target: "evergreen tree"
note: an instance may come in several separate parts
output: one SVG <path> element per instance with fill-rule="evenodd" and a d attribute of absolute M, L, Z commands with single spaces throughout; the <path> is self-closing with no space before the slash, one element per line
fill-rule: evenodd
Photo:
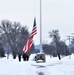
<path fill-rule="evenodd" d="M 60 45 L 59 47 L 60 43 L 59 45 L 60 41 L 59 31 L 57 30 L 52 30 L 52 32 L 48 32 L 51 34 L 49 35 L 52 39 L 52 40 L 56 45 L 56 49 L 59 60 L 61 59 L 60 54 Z"/>

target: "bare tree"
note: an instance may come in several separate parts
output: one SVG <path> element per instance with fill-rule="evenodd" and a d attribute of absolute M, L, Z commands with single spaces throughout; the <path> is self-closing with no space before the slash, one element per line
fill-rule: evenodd
<path fill-rule="evenodd" d="M 25 44 L 27 39 L 28 39 L 29 35 L 29 34 L 28 30 L 26 26 L 25 27 L 21 27 L 21 24 L 16 22 L 12 23 L 11 21 L 7 20 L 3 20 L 1 23 L 0 28 L 0 32 L 3 39 L 4 43 L 6 42 L 7 43 L 8 42 L 11 47 L 14 60 L 16 58 L 16 54 L 21 53 L 22 53 L 22 49 L 24 45 Z"/>
<path fill-rule="evenodd" d="M 2 44 L 0 42 L 0 55 L 1 59 L 3 57 L 5 57 L 5 52 Z"/>

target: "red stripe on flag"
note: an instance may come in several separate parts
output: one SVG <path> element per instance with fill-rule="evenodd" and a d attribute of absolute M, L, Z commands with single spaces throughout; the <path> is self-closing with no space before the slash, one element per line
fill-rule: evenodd
<path fill-rule="evenodd" d="M 36 19 L 34 19 L 34 25 L 32 31 L 28 40 L 26 44 L 23 49 L 23 50 L 26 54 L 31 48 L 33 43 L 33 38 L 36 33 L 37 35 L 37 30 L 36 23 Z"/>

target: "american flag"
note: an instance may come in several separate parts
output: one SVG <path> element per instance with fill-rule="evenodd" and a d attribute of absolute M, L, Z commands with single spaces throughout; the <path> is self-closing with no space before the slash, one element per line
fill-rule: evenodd
<path fill-rule="evenodd" d="M 36 33 L 37 35 L 37 31 L 36 22 L 36 18 L 34 18 L 34 23 L 32 31 L 28 40 L 27 41 L 26 45 L 23 47 L 23 51 L 26 53 L 31 49 L 33 42 L 33 38 Z"/>

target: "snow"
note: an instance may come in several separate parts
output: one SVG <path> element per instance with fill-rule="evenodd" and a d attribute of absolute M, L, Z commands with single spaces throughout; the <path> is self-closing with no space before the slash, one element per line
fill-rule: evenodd
<path fill-rule="evenodd" d="M 35 55 L 36 54 L 32 54 L 30 57 L 29 61 L 23 61 L 23 58 L 20 63 L 18 60 L 18 57 L 17 59 L 13 59 L 11 55 L 10 56 L 8 60 L 5 56 L 5 58 L 0 58 L 0 75 L 40 75 L 40 73 L 43 73 L 41 75 L 74 75 L 74 56 L 72 53 L 71 58 L 70 60 L 69 56 L 67 56 L 63 57 L 60 61 L 57 57 L 52 57 L 51 59 L 49 55 L 46 55 L 46 62 L 44 63 L 36 63 L 33 59 Z"/>

